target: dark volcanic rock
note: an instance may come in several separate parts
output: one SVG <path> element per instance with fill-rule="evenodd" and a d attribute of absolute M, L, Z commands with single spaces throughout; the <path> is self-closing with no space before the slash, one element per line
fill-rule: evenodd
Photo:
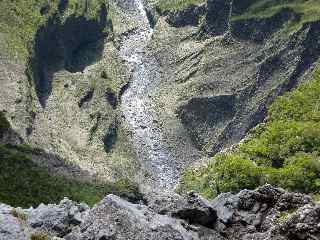
<path fill-rule="evenodd" d="M 218 196 L 213 202 L 213 207 L 217 212 L 219 222 L 216 225 L 216 230 L 227 236 L 231 239 L 250 239 L 252 238 L 247 238 L 248 234 L 254 236 L 252 239 L 260 239 L 256 237 L 262 233 L 269 234 L 272 228 L 276 227 L 280 217 L 288 214 L 298 208 L 306 205 L 312 203 L 312 199 L 306 195 L 295 193 L 288 193 L 281 189 L 275 188 L 269 185 L 266 185 L 253 191 L 251 190 L 244 190 L 235 195 L 229 193 Z M 249 233 L 254 231 L 254 234 Z"/>
<path fill-rule="evenodd" d="M 280 234 L 285 236 L 289 239 L 320 239 L 320 205 L 313 206 L 315 205 L 308 205 L 301 208 L 289 218 L 281 225 L 279 230 Z"/>
<path fill-rule="evenodd" d="M 197 224 L 205 226 L 209 228 L 212 228 L 217 218 L 217 216 L 216 212 L 212 207 L 209 202 L 194 193 L 190 193 L 186 198 L 187 202 L 186 202 L 185 206 L 179 206 L 179 208 L 178 209 L 173 211 L 172 214 L 173 217 L 184 219 L 188 221 L 189 223 L 193 224 Z"/>

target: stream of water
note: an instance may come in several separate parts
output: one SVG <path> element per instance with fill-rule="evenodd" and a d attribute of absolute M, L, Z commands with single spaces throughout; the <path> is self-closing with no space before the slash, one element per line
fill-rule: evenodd
<path fill-rule="evenodd" d="M 139 27 L 123 38 L 120 50 L 121 55 L 128 64 L 132 71 L 132 75 L 129 88 L 122 97 L 122 109 L 128 125 L 133 134 L 133 139 L 137 153 L 143 167 L 151 174 L 151 178 L 158 187 L 165 189 L 170 189 L 174 187 L 177 181 L 178 176 L 178 172 L 175 168 L 175 159 L 171 155 L 164 143 L 161 130 L 157 125 L 156 115 L 152 108 L 150 95 L 157 86 L 160 80 L 159 67 L 157 61 L 146 53 L 146 47 L 152 38 L 153 30 L 150 26 L 149 22 L 142 0 L 132 0 L 134 4 L 132 16 L 133 20 L 138 22 Z"/>

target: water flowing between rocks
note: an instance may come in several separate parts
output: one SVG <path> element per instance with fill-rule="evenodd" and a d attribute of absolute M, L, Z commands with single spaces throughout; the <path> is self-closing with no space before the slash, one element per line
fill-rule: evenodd
<path fill-rule="evenodd" d="M 157 125 L 156 115 L 152 107 L 150 95 L 160 81 L 159 67 L 156 59 L 146 53 L 146 48 L 149 42 L 152 38 L 153 30 L 150 26 L 146 11 L 143 4 L 142 0 L 134 0 L 133 4 L 132 19 L 138 23 L 139 27 L 123 37 L 120 50 L 121 56 L 128 64 L 132 72 L 129 87 L 122 97 L 122 110 L 128 125 L 133 134 L 133 140 L 139 158 L 144 169 L 151 174 L 151 178 L 155 186 L 168 190 L 173 188 L 177 182 L 178 175 L 178 171 L 175 166 L 176 161 L 170 153 L 164 143 L 161 130 Z"/>

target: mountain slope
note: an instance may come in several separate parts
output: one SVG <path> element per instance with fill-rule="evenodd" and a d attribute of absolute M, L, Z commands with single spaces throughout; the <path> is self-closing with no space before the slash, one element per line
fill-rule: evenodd
<path fill-rule="evenodd" d="M 114 1 L 62 1 L 38 1 L 1 3 L 8 11 L 3 12 L 1 17 L 0 106 L 14 130 L 26 144 L 43 149 L 98 177 L 102 181 L 115 181 L 125 176 L 146 186 L 158 187 L 157 180 L 161 177 L 165 183 L 159 185 L 172 187 L 185 168 L 239 142 L 255 126 L 265 119 L 267 108 L 275 98 L 310 78 L 311 73 L 320 60 L 318 5 L 316 1 L 224 1 L 220 0 L 192 1 L 179 0 L 170 2 L 161 0 L 135 1 L 120 0 Z M 6 14 L 10 14 L 13 20 L 8 22 Z"/>

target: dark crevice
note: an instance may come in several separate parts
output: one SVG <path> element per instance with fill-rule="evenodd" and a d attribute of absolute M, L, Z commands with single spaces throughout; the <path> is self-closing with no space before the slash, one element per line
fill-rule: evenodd
<path fill-rule="evenodd" d="M 229 24 L 230 19 L 229 19 L 231 3 L 230 4 L 231 0 L 218 0 L 214 1 L 208 1 L 207 6 L 207 13 L 205 16 L 205 24 L 202 25 L 202 32 L 209 35 L 214 36 L 222 35 L 223 34 L 227 31 Z"/>
<path fill-rule="evenodd" d="M 90 117 L 93 122 L 94 120 L 94 125 L 92 126 L 90 130 L 89 141 L 92 141 L 96 133 L 96 132 L 98 129 L 102 116 L 100 112 L 98 112 L 94 114 L 90 114 Z"/>
<path fill-rule="evenodd" d="M 42 8 L 41 6 L 40 13 L 41 15 L 45 15 L 49 13 L 50 7 L 47 3 L 46 6 L 45 4 Z"/>
<path fill-rule="evenodd" d="M 122 96 L 130 86 L 130 82 L 128 82 L 128 83 L 122 86 L 119 92 L 119 98 L 123 97 Z"/>
<path fill-rule="evenodd" d="M 191 5 L 186 8 L 180 11 L 173 12 L 169 11 L 162 14 L 167 15 L 167 22 L 171 25 L 175 27 L 196 26 L 198 25 L 203 15 L 204 16 L 205 15 L 205 11 L 206 11 L 205 5 L 195 6 L 197 5 Z"/>
<path fill-rule="evenodd" d="M 106 134 L 105 135 L 103 139 L 104 144 L 104 148 L 107 153 L 110 153 L 113 147 L 117 140 L 118 136 L 118 129 L 119 125 L 117 120 L 115 120 L 109 127 Z"/>
<path fill-rule="evenodd" d="M 118 104 L 118 100 L 116 94 L 111 90 L 113 89 L 108 88 L 105 93 L 105 98 L 107 102 L 111 105 L 113 109 L 116 109 Z"/>
<path fill-rule="evenodd" d="M 94 93 L 94 89 L 89 89 L 89 91 L 87 91 L 85 95 L 79 100 L 78 104 L 79 108 L 83 107 L 84 104 L 92 100 Z"/>
<path fill-rule="evenodd" d="M 210 229 L 214 229 L 214 223 L 215 223 L 217 219 L 217 215 L 215 211 L 213 209 L 208 212 L 210 213 L 204 213 L 195 209 L 184 209 L 172 214 L 172 217 L 185 220 L 190 224 L 198 224 L 202 226 L 204 226 Z"/>
<path fill-rule="evenodd" d="M 149 23 L 150 27 L 153 28 L 155 27 L 157 20 L 155 15 L 152 11 L 152 10 L 146 8 L 146 10 L 145 8 L 147 16 Z"/>
<path fill-rule="evenodd" d="M 11 128 L 11 126 L 6 117 L 4 112 L 0 111 L 0 140 L 6 132 Z"/>
<path fill-rule="evenodd" d="M 107 20 L 107 15 L 108 11 L 105 4 L 101 5 L 97 18 L 89 19 L 84 16 L 79 16 L 75 14 L 69 16 L 66 20 L 62 20 L 62 16 L 68 5 L 68 1 L 61 1 L 59 5 L 59 11 L 49 18 L 46 24 L 40 27 L 36 33 L 33 52 L 31 55 L 29 68 L 31 77 L 34 81 L 38 98 L 42 106 L 45 107 L 46 102 L 52 91 L 52 84 L 54 73 L 61 70 L 66 70 L 73 73 L 83 71 L 85 67 L 97 61 L 102 57 L 104 45 L 104 39 L 106 36 L 105 30 L 107 26 L 111 25 Z"/>

